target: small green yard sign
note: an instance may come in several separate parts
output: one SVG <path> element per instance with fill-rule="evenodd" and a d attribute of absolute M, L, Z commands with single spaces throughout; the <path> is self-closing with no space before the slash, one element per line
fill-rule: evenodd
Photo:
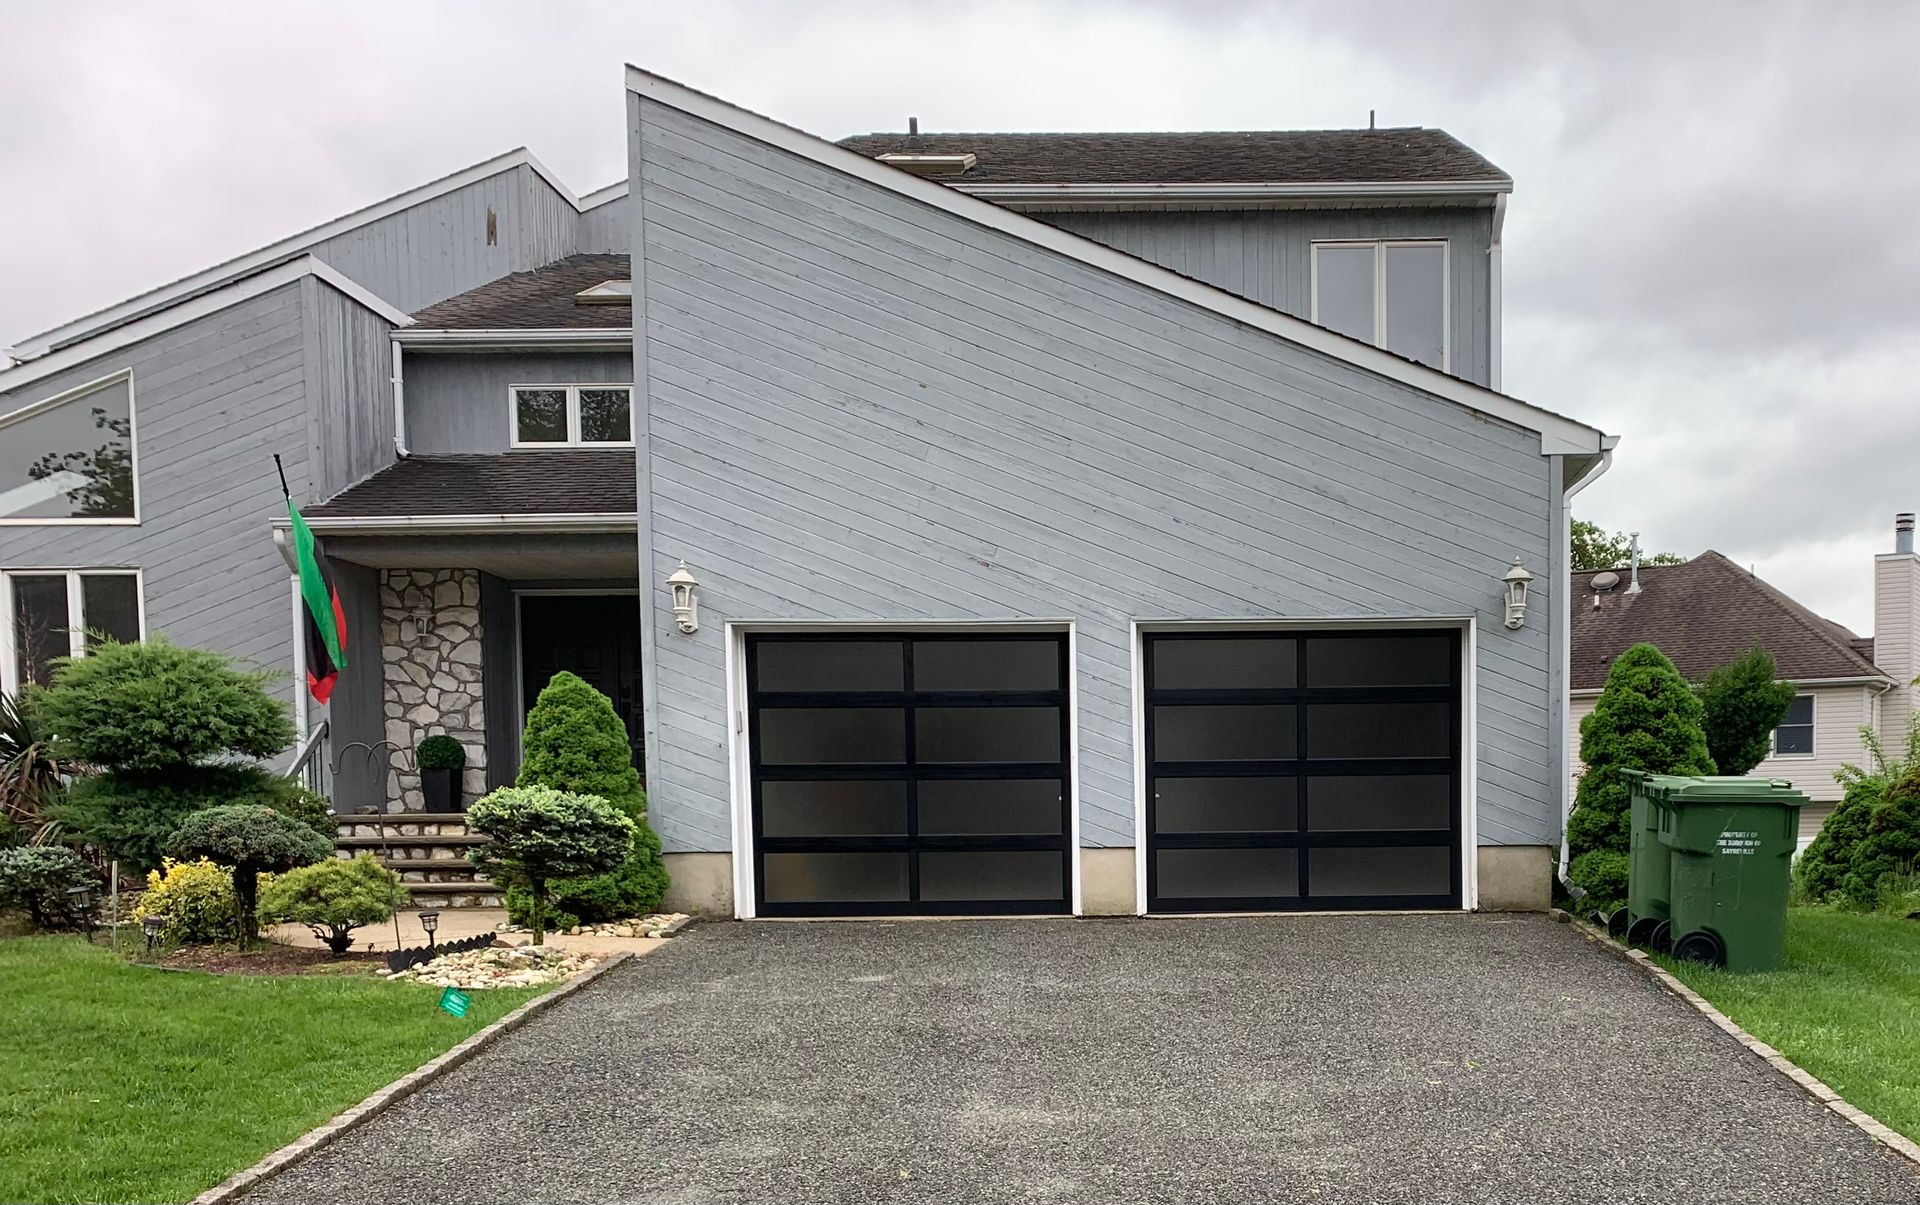
<path fill-rule="evenodd" d="M 469 1011 L 472 1001 L 469 995 L 453 987 L 448 987 L 443 990 L 438 1002 L 439 1008 L 455 1017 L 464 1017 Z"/>

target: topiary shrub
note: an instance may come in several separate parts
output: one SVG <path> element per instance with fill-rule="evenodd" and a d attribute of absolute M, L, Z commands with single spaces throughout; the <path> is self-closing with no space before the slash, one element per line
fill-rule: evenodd
<path fill-rule="evenodd" d="M 1905 889 L 1906 882 L 1920 867 L 1920 774 L 1911 772 L 1890 787 L 1882 803 L 1871 812 L 1864 835 L 1854 849 L 1846 874 L 1841 879 L 1841 892 L 1850 904 L 1867 909 L 1878 908 L 1888 892 Z"/>
<path fill-rule="evenodd" d="M 1617 854 L 1624 861 L 1629 849 L 1629 786 L 1619 771 L 1629 768 L 1664 774 L 1711 774 L 1714 770 L 1702 729 L 1703 707 L 1695 692 L 1658 648 L 1644 643 L 1629 648 L 1616 659 L 1595 708 L 1581 723 L 1581 757 L 1587 768 L 1581 778 L 1567 832 L 1570 851 L 1569 879 L 1592 897 L 1582 905 L 1611 910 L 1624 901 L 1625 869 L 1613 859 L 1587 856 L 1596 853 Z"/>
<path fill-rule="evenodd" d="M 559 881 L 606 874 L 627 859 L 633 839 L 634 820 L 598 796 L 565 793 L 545 787 L 503 787 L 475 802 L 467 812 L 468 827 L 489 837 L 490 841 L 469 851 L 469 860 L 495 882 L 528 890 L 531 902 L 528 923 L 533 931 L 533 945 L 543 945 L 548 889 Z"/>
<path fill-rule="evenodd" d="M 529 715 L 523 738 L 523 760 L 516 784 L 602 797 L 633 820 L 635 827 L 628 858 L 611 874 L 555 883 L 551 889 L 544 923 L 555 929 L 640 915 L 656 910 L 670 883 L 662 858 L 660 841 L 645 820 L 646 796 L 633 760 L 626 729 L 609 698 L 576 675 L 562 670 L 543 689 Z M 530 925 L 533 901 L 526 888 L 510 889 L 505 900 L 511 921 Z"/>
<path fill-rule="evenodd" d="M 175 944 L 206 944 L 235 938 L 238 907 L 231 872 L 209 859 L 203 858 L 187 861 L 165 860 L 162 869 L 147 872 L 146 887 L 131 915 L 140 922 L 153 915 L 163 919 L 165 940 Z"/>
<path fill-rule="evenodd" d="M 72 894 L 73 888 L 98 886 L 98 874 L 77 852 L 62 846 L 23 846 L 0 850 L 0 909 L 23 912 L 37 930 L 62 930 L 82 927 L 89 919 Z"/>
<path fill-rule="evenodd" d="M 243 948 L 256 937 L 256 898 L 259 873 L 287 871 L 332 857 L 332 842 L 319 836 L 310 827 L 269 807 L 254 805 L 226 805 L 203 809 L 187 816 L 172 838 L 170 852 L 177 857 L 204 857 L 231 868 L 238 907 L 237 940 Z"/>
<path fill-rule="evenodd" d="M 1860 844 L 1867 836 L 1873 815 L 1885 797 L 1886 782 L 1875 778 L 1860 778 L 1849 784 L 1841 801 L 1825 820 L 1819 832 L 1795 862 L 1794 872 L 1801 894 L 1810 903 L 1847 904 L 1844 883 Z"/>
<path fill-rule="evenodd" d="M 449 735 L 440 733 L 423 738 L 416 750 L 416 765 L 423 770 L 459 770 L 465 767 L 465 751 L 458 741 Z"/>
<path fill-rule="evenodd" d="M 363 853 L 350 860 L 332 858 L 275 876 L 260 892 L 259 915 L 265 920 L 305 924 L 315 936 L 323 939 L 335 955 L 343 954 L 352 946 L 354 929 L 390 919 L 397 908 L 404 906 L 408 898 L 399 875 L 381 865 L 373 856 Z"/>
<path fill-rule="evenodd" d="M 1794 684 L 1777 680 L 1778 668 L 1772 656 L 1757 645 L 1736 660 L 1714 671 L 1698 691 L 1703 705 L 1703 726 L 1710 758 L 1721 775 L 1745 775 L 1771 754 L 1773 732 L 1785 717 L 1796 692 Z"/>
<path fill-rule="evenodd" d="M 172 835 L 192 812 L 221 805 L 264 806 L 288 816 L 331 843 L 336 830 L 327 802 L 289 779 L 259 765 L 226 763 L 171 772 L 114 772 L 76 781 L 55 812 L 70 829 L 138 870 L 159 867 L 169 850 Z"/>

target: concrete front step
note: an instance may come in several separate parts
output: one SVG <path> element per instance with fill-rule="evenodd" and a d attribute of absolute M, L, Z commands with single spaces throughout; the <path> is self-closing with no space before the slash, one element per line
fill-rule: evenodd
<path fill-rule="evenodd" d="M 378 814 L 339 814 L 335 816 L 338 836 L 343 840 L 372 836 L 428 837 L 469 835 L 465 814 L 461 812 L 432 813 L 424 812 L 402 812 Z"/>
<path fill-rule="evenodd" d="M 504 889 L 495 884 L 482 880 L 461 883 L 408 883 L 404 885 L 411 895 L 415 907 L 455 909 L 472 908 L 504 908 Z"/>

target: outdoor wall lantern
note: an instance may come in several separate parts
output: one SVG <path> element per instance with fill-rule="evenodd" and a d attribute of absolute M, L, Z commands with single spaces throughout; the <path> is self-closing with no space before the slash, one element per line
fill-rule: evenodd
<path fill-rule="evenodd" d="M 683 560 L 667 581 L 672 593 L 672 606 L 679 632 L 690 634 L 698 630 L 697 598 L 694 592 L 700 583 L 688 570 Z"/>
<path fill-rule="evenodd" d="M 1505 626 L 1510 629 L 1520 629 L 1524 623 L 1530 585 L 1535 577 L 1517 557 L 1513 564 L 1503 576 L 1505 595 Z"/>
<path fill-rule="evenodd" d="M 402 621 L 404 628 L 403 635 L 407 644 L 417 643 L 432 630 L 435 613 L 431 607 L 421 606 L 408 611 Z"/>

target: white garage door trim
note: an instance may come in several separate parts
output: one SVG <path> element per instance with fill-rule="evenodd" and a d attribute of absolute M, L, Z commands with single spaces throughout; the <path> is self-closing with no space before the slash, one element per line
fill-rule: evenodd
<path fill-rule="evenodd" d="M 1153 633 L 1249 631 L 1253 632 L 1355 629 L 1457 630 L 1461 632 L 1462 745 L 1461 758 L 1461 911 L 1477 909 L 1477 774 L 1479 755 L 1477 720 L 1477 616 L 1392 618 L 1373 617 L 1285 618 L 1137 619 L 1130 623 L 1129 652 L 1131 667 L 1136 913 L 1147 915 L 1147 790 L 1144 636 Z"/>
<path fill-rule="evenodd" d="M 750 753 L 747 736 L 746 638 L 750 635 L 799 634 L 845 632 L 956 634 L 1065 634 L 1067 647 L 1067 756 L 1070 778 L 1068 830 L 1070 914 L 1082 915 L 1082 867 L 1080 778 L 1079 653 L 1076 622 L 1068 619 L 948 620 L 903 620 L 841 619 L 805 621 L 777 620 L 729 620 L 724 626 L 730 808 L 730 839 L 735 917 L 748 920 L 758 916 L 752 843 Z"/>

